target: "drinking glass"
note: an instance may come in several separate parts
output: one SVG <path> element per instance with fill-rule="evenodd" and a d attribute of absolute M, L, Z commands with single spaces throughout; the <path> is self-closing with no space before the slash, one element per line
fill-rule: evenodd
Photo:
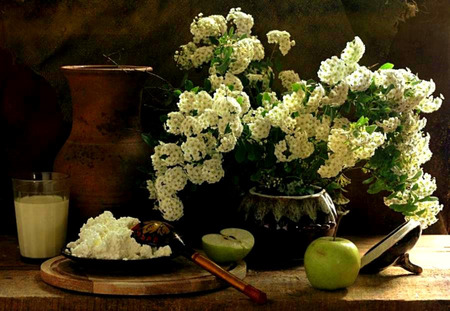
<path fill-rule="evenodd" d="M 70 180 L 69 175 L 55 172 L 37 172 L 22 175 L 12 179 L 16 220 L 20 251 L 21 256 L 25 258 L 36 259 L 40 259 L 49 258 L 58 255 L 65 244 L 66 239 L 70 186 Z"/>

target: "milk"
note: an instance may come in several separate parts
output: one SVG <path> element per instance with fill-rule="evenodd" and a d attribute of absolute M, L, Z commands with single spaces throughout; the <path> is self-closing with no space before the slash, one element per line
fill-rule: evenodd
<path fill-rule="evenodd" d="M 60 196 L 54 195 L 32 195 L 15 199 L 15 210 L 18 234 L 20 250 L 22 256 L 30 258 L 45 258 L 52 257 L 59 254 L 65 243 L 67 227 L 68 210 L 69 200 Z"/>

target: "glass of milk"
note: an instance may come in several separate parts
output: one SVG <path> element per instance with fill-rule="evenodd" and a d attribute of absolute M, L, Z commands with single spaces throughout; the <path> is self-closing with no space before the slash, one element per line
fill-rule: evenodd
<path fill-rule="evenodd" d="M 32 173 L 12 179 L 13 185 L 15 211 L 19 243 L 21 256 L 26 258 L 37 259 L 49 258 L 58 255 L 64 246 L 66 241 L 70 186 L 70 180 L 69 175 L 61 173 L 51 172 L 41 172 L 37 173 Z"/>

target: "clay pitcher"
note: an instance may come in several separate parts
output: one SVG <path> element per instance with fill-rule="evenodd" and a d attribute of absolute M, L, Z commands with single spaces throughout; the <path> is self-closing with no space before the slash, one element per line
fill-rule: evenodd
<path fill-rule="evenodd" d="M 138 186 L 138 167 L 143 165 L 149 158 L 150 148 L 142 141 L 139 124 L 139 112 L 141 92 L 144 82 L 152 68 L 136 66 L 97 66 L 64 66 L 60 69 L 68 80 L 72 98 L 73 120 L 71 132 L 69 137 L 57 156 L 54 165 L 54 170 L 70 174 L 71 178 L 71 190 L 70 205 L 72 222 L 75 227 L 90 217 L 96 216 L 106 210 L 110 210 L 116 215 L 127 214 L 131 216 L 132 210 L 136 207 L 137 201 L 142 199 L 142 190 Z"/>

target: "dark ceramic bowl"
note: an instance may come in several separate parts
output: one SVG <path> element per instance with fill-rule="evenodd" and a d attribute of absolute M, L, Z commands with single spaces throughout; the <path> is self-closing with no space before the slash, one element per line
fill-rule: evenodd
<path fill-rule="evenodd" d="M 407 252 L 416 244 L 422 232 L 420 224 L 421 223 L 411 220 L 401 225 L 370 249 L 361 259 L 361 273 L 377 273 L 387 268 L 392 265 L 400 266 L 406 270 L 419 275 L 422 271 L 422 268 L 413 264 L 409 260 L 409 256 Z"/>

